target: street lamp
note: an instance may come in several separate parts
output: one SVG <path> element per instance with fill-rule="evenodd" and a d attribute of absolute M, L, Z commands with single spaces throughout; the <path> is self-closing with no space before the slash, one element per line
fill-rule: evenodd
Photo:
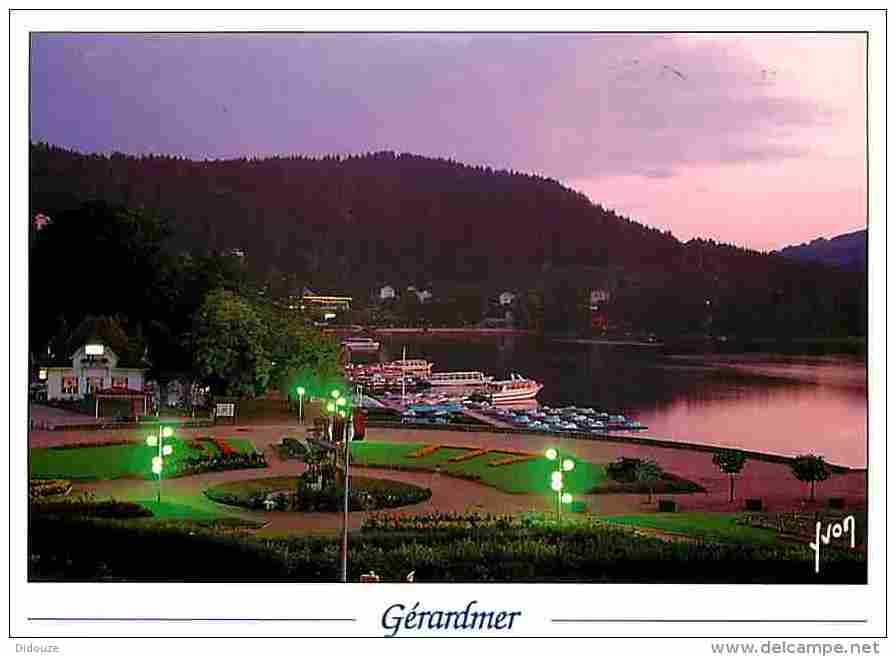
<path fill-rule="evenodd" d="M 164 438 L 170 438 L 174 435 L 174 431 L 172 427 L 162 427 L 160 424 L 158 436 L 153 435 L 146 437 L 146 444 L 151 447 L 158 447 L 158 454 L 152 457 L 152 472 L 157 476 L 157 502 L 161 504 L 161 483 L 164 460 L 164 456 L 170 456 L 173 452 L 173 445 L 164 445 Z"/>
<path fill-rule="evenodd" d="M 570 458 L 560 459 L 558 450 L 554 448 L 549 448 L 545 451 L 545 455 L 548 460 L 557 462 L 557 469 L 551 472 L 551 489 L 557 493 L 557 521 L 560 522 L 562 504 L 570 504 L 573 500 L 571 493 L 563 493 L 563 473 L 574 470 L 575 462 Z"/>
<path fill-rule="evenodd" d="M 347 411 L 340 410 L 340 415 L 348 416 L 348 420 L 343 435 L 343 439 L 345 444 L 344 459 L 344 501 L 342 535 L 341 548 L 341 574 L 343 583 L 347 583 L 348 579 L 348 534 L 350 503 L 350 445 L 354 435 L 352 416 L 352 406 L 348 405 Z M 347 403 L 346 399 L 342 397 L 338 400 L 342 402 L 344 407 Z"/>
<path fill-rule="evenodd" d="M 333 415 L 335 414 L 336 406 L 334 402 L 328 402 L 326 406 L 326 412 L 330 415 L 329 430 L 329 438 L 332 439 L 333 437 Z"/>
<path fill-rule="evenodd" d="M 306 391 L 304 387 L 299 386 L 296 391 L 299 398 L 299 415 L 298 420 L 300 424 L 303 420 L 303 398 Z"/>

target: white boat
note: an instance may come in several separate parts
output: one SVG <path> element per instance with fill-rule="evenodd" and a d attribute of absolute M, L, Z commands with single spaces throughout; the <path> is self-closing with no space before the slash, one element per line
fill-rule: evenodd
<path fill-rule="evenodd" d="M 525 378 L 515 374 L 511 374 L 511 378 L 508 380 L 492 382 L 489 386 L 490 399 L 493 404 L 498 403 L 508 403 L 517 402 L 525 400 L 534 399 L 543 387 L 543 385 L 533 380 Z"/>
<path fill-rule="evenodd" d="M 480 386 L 488 384 L 493 378 L 477 371 L 469 371 L 467 372 L 442 372 L 430 374 L 426 379 L 431 386 Z"/>
<path fill-rule="evenodd" d="M 380 348 L 380 343 L 368 337 L 349 337 L 342 340 L 342 345 L 350 350 L 357 351 L 378 351 Z"/>
<path fill-rule="evenodd" d="M 431 374 L 433 364 L 423 359 L 399 359 L 394 361 L 384 364 L 384 369 L 391 370 L 405 374 L 426 378 Z"/>

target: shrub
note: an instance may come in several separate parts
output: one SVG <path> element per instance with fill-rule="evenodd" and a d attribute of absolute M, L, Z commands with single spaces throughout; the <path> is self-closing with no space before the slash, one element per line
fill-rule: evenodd
<path fill-rule="evenodd" d="M 512 526 L 495 525 L 424 530 L 418 528 L 369 530 L 350 537 L 349 581 L 358 581 L 361 575 L 375 570 L 383 582 L 403 582 L 410 571 L 415 571 L 418 582 L 625 582 L 794 584 L 799 583 L 866 583 L 867 577 L 865 554 L 858 550 L 829 549 L 825 553 L 825 564 L 818 575 L 807 561 L 805 544 L 749 545 L 666 541 L 599 524 Z M 88 581 L 92 580 L 213 582 L 218 581 L 290 582 L 336 582 L 339 578 L 339 537 L 330 536 L 297 536 L 269 538 L 247 536 L 223 537 L 196 530 L 196 536 L 170 527 L 134 527 L 111 521 L 36 517 L 29 527 L 29 580 Z M 177 554 L 177 559 L 157 559 L 158 554 Z"/>
<path fill-rule="evenodd" d="M 110 518 L 123 519 L 149 517 L 153 515 L 150 510 L 136 503 L 112 500 L 97 501 L 91 494 L 84 494 L 75 499 L 49 500 L 32 500 L 30 508 L 32 513 L 47 515 L 67 515 L 85 517 Z"/>
<path fill-rule="evenodd" d="M 753 498 L 749 498 L 745 500 L 745 509 L 748 511 L 761 511 L 763 507 L 762 499 Z"/>
<path fill-rule="evenodd" d="M 608 477 L 614 481 L 622 483 L 630 483 L 636 481 L 638 468 L 641 464 L 642 460 L 638 458 L 620 457 L 617 461 L 607 464 L 606 469 Z"/>
<path fill-rule="evenodd" d="M 298 460 L 305 460 L 308 450 L 305 444 L 299 440 L 291 437 L 283 437 L 280 443 L 276 447 L 279 457 L 283 460 L 295 459 Z"/>

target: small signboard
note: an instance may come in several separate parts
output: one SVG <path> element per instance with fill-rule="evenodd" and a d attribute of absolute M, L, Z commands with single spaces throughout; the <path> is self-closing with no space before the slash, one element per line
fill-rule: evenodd
<path fill-rule="evenodd" d="M 216 403 L 216 412 L 215 410 L 216 417 L 234 417 L 234 411 L 235 405 L 232 403 Z"/>
<path fill-rule="evenodd" d="M 233 397 L 228 397 L 220 398 L 215 398 L 213 407 L 214 411 L 214 419 L 215 423 L 222 422 L 228 422 L 232 424 L 236 424 L 237 408 L 237 398 Z"/>

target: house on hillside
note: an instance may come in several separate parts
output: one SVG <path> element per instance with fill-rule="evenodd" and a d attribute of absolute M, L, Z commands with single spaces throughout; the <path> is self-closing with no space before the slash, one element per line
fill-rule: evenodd
<path fill-rule="evenodd" d="M 509 291 L 503 291 L 499 296 L 499 305 L 512 305 L 518 296 L 514 293 Z"/>
<path fill-rule="evenodd" d="M 390 285 L 385 285 L 380 288 L 378 297 L 380 301 L 394 300 L 397 296 L 394 287 Z"/>
<path fill-rule="evenodd" d="M 407 291 L 416 295 L 420 303 L 424 303 L 430 301 L 433 295 L 430 291 L 425 289 L 419 290 L 414 286 L 408 286 Z"/>
<path fill-rule="evenodd" d="M 590 290 L 589 300 L 590 302 L 590 309 L 594 311 L 598 310 L 602 304 L 608 303 L 610 300 L 610 293 L 607 289 L 600 288 Z"/>

